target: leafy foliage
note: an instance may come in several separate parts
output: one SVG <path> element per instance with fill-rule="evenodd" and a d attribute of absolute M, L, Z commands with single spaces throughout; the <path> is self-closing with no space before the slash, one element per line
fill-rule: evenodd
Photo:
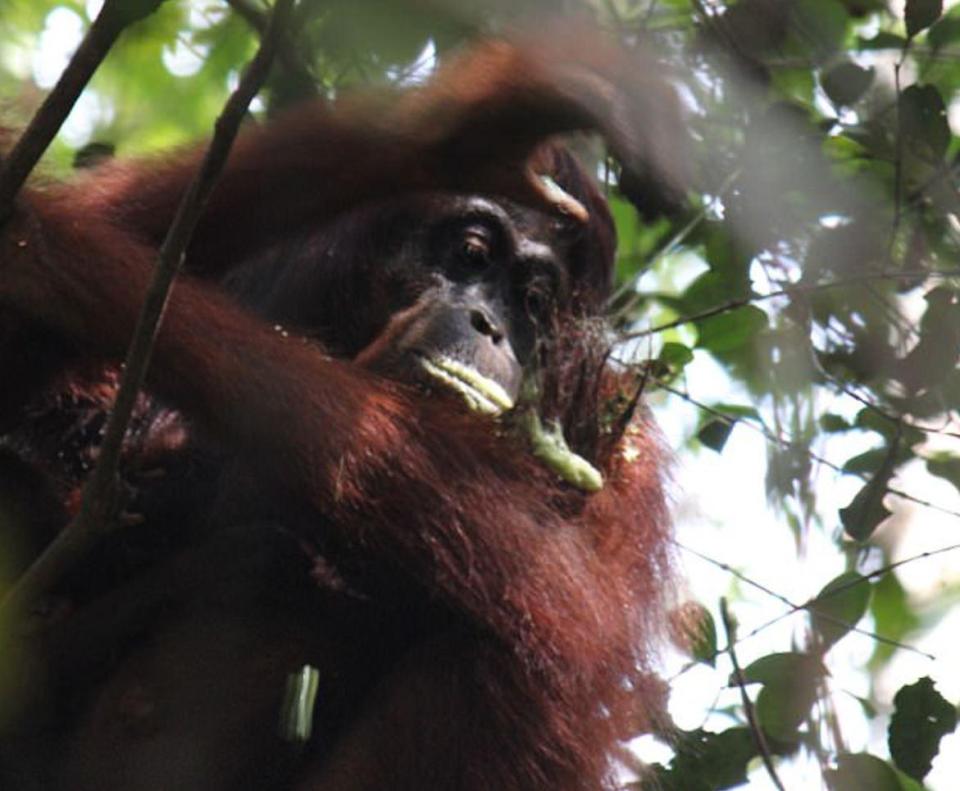
<path fill-rule="evenodd" d="M 669 768 L 657 767 L 649 781 L 649 787 L 669 791 L 711 791 L 736 787 L 746 781 L 748 763 L 756 754 L 755 744 L 749 728 L 739 727 L 716 733 L 699 730 L 681 734 L 676 742 L 676 755 Z"/>

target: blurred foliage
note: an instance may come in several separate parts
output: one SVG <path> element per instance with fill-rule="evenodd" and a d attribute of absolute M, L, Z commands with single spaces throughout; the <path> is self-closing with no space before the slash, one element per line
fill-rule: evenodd
<path fill-rule="evenodd" d="M 295 25 L 253 114 L 258 123 L 291 103 L 316 95 L 330 101 L 356 84 L 413 84 L 427 75 L 435 60 L 470 37 L 540 15 L 592 14 L 628 44 L 653 48 L 676 79 L 690 127 L 695 178 L 686 209 L 644 222 L 616 189 L 616 171 L 594 147 L 582 146 L 608 180 L 620 238 L 617 291 L 609 315 L 629 351 L 647 359 L 652 399 L 683 399 L 701 408 L 701 420 L 690 429 L 690 446 L 722 454 L 735 424 L 763 434 L 769 445 L 767 493 L 800 545 L 811 528 L 832 535 L 848 569 L 805 603 L 809 625 L 794 644 L 748 665 L 743 675 L 764 740 L 758 739 L 741 705 L 732 711 L 729 730 L 668 733 L 674 760 L 653 770 L 644 788 L 715 789 L 736 787 L 757 767 L 761 741 L 773 762 L 804 750 L 819 762 L 829 789 L 918 789 L 935 758 L 941 737 L 956 726 L 955 709 L 937 694 L 928 678 L 902 690 L 895 700 L 863 700 L 864 718 L 896 705 L 890 726 L 890 757 L 845 751 L 826 684 L 831 649 L 866 616 L 880 636 L 868 669 L 875 674 L 925 621 L 896 577 L 889 542 L 876 541 L 876 527 L 905 503 L 928 507 L 896 483 L 907 466 L 960 487 L 958 406 L 960 402 L 960 146 L 949 122 L 960 102 L 960 9 L 944 10 L 941 0 L 909 0 L 895 7 L 882 0 L 371 0 L 301 0 Z M 43 164 L 55 176 L 103 156 L 158 152 L 205 135 L 256 43 L 267 9 L 260 0 L 169 0 L 123 36 Z M 0 104 L 7 126 L 23 125 L 50 84 L 49 65 L 77 42 L 99 5 L 95 0 L 0 0 Z M 686 637 L 692 661 L 710 664 L 725 650 L 708 609 L 701 607 Z M 820 508 L 812 478 L 816 466 L 857 481 L 858 491 L 839 512 Z M 696 362 L 707 358 L 723 369 L 738 402 L 696 402 Z M 836 437 L 860 440 L 851 458 L 826 459 L 823 448 Z"/>

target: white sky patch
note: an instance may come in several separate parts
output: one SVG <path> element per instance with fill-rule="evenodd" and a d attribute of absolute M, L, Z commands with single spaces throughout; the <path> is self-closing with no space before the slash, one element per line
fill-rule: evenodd
<path fill-rule="evenodd" d="M 28 79 L 31 75 L 33 71 L 33 49 L 12 42 L 6 43 L 2 49 L 2 54 L 4 67 L 14 75 L 22 79 Z"/>
<path fill-rule="evenodd" d="M 83 37 L 85 30 L 84 20 L 75 12 L 64 7 L 58 7 L 49 13 L 45 21 L 44 29 L 39 37 L 37 49 L 33 57 L 32 70 L 35 83 L 42 89 L 50 89 L 57 81 Z"/>
<path fill-rule="evenodd" d="M 239 85 L 240 79 L 240 72 L 236 70 L 231 70 L 228 74 L 226 80 L 227 89 L 231 93 L 235 91 Z M 265 111 L 266 107 L 262 98 L 258 95 L 253 97 L 248 107 L 249 112 L 256 113 L 261 113 Z"/>
<path fill-rule="evenodd" d="M 82 39 L 87 27 L 85 20 L 78 14 L 66 7 L 58 7 L 51 11 L 46 18 L 44 28 L 39 37 L 36 50 L 31 56 L 29 70 L 37 86 L 45 90 L 51 89 L 57 82 Z M 59 133 L 70 146 L 78 147 L 88 142 L 96 127 L 102 123 L 109 123 L 113 116 L 113 106 L 95 91 L 88 89 L 79 98 Z M 90 2 L 86 8 L 88 14 L 97 12 L 97 3 Z"/>
<path fill-rule="evenodd" d="M 390 78 L 396 80 L 400 86 L 410 86 L 424 83 L 435 70 L 438 62 L 435 42 L 431 38 L 422 50 L 410 65 L 400 68 L 389 69 L 387 73 Z"/>
<path fill-rule="evenodd" d="M 86 0 L 85 9 L 88 18 L 92 20 L 98 15 L 104 4 L 104 0 Z"/>
<path fill-rule="evenodd" d="M 164 47 L 162 55 L 162 61 L 167 70 L 173 75 L 179 77 L 187 77 L 192 76 L 200 71 L 209 52 L 209 47 L 201 44 L 189 44 L 179 38 L 173 47 Z"/>
<path fill-rule="evenodd" d="M 207 30 L 222 17 L 225 11 L 221 4 L 211 3 L 190 5 L 188 16 L 190 32 L 180 37 L 173 47 L 165 47 L 162 55 L 164 65 L 171 74 L 178 77 L 186 77 L 193 76 L 201 70 L 210 50 L 210 46 L 196 40 L 195 33 Z"/>
<path fill-rule="evenodd" d="M 108 124 L 114 119 L 114 109 L 113 104 L 93 90 L 88 89 L 81 95 L 60 131 L 62 138 L 72 147 L 77 148 L 89 142 L 95 130 L 102 124 Z"/>
<path fill-rule="evenodd" d="M 222 3 L 208 3 L 197 6 L 192 4 L 189 9 L 188 20 L 188 24 L 192 30 L 206 30 L 221 18 L 226 12 L 226 6 Z"/>

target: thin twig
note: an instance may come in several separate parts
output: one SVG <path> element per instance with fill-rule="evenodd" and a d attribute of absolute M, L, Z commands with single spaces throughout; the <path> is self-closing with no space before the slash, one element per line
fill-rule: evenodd
<path fill-rule="evenodd" d="M 62 126 L 88 82 L 106 57 L 119 36 L 129 25 L 151 14 L 164 0 L 156 0 L 137 3 L 141 8 L 132 11 L 127 0 L 108 0 L 95 19 L 55 85 L 45 98 L 9 154 L 0 163 L 0 224 L 9 217 L 16 196 Z"/>
<path fill-rule="evenodd" d="M 705 204 L 663 245 L 649 257 L 649 263 L 640 267 L 637 273 L 618 287 L 608 300 L 608 305 L 614 305 L 622 299 L 629 293 L 631 297 L 625 304 L 616 309 L 613 318 L 618 318 L 627 314 L 634 306 L 640 297 L 636 292 L 636 286 L 642 276 L 658 261 L 680 246 L 699 226 L 706 219 L 709 207 Z M 718 188 L 715 197 L 719 198 L 724 196 L 731 189 L 738 179 L 741 172 L 739 168 L 727 176 Z"/>
<path fill-rule="evenodd" d="M 919 655 L 931 661 L 936 661 L 936 656 L 909 645 L 859 627 L 849 622 L 818 610 L 815 605 L 844 591 L 859 584 L 864 584 L 878 574 L 874 572 L 833 589 L 821 596 L 812 598 L 801 604 L 797 604 L 785 596 L 751 578 L 729 564 L 711 557 L 679 541 L 674 540 L 675 545 L 684 551 L 732 575 L 746 584 L 781 602 L 789 607 L 787 611 L 738 639 L 739 644 L 783 619 L 801 611 L 807 611 L 815 614 L 824 620 L 870 638 L 878 642 Z M 959 544 L 925 554 L 935 554 L 960 547 Z M 892 566 L 879 570 L 880 574 L 884 574 L 891 570 Z M 715 657 L 727 649 L 723 648 L 716 651 Z"/>
<path fill-rule="evenodd" d="M 821 283 L 792 285 L 766 294 L 756 294 L 722 303 L 697 313 L 682 317 L 645 329 L 620 335 L 620 340 L 630 340 L 660 333 L 683 325 L 700 321 L 761 302 L 781 297 L 789 297 L 805 295 L 835 288 L 883 280 L 906 280 L 923 277 L 934 278 L 960 277 L 960 269 L 933 271 L 922 270 L 900 271 L 883 271 L 866 273 Z"/>
<path fill-rule="evenodd" d="M 309 66 L 300 55 L 300 51 L 293 39 L 292 31 L 289 26 L 281 35 L 276 51 L 276 57 L 280 65 L 292 76 L 305 85 L 316 85 L 317 81 Z M 260 35 L 264 35 L 267 29 L 269 20 L 267 13 L 258 8 L 249 0 L 226 0 L 227 5 L 239 16 L 244 20 L 246 24 Z"/>
<path fill-rule="evenodd" d="M 786 449 L 801 451 L 811 460 L 829 469 L 844 475 L 852 475 L 866 482 L 871 480 L 872 476 L 862 473 L 850 471 L 789 439 L 779 437 L 764 426 L 755 424 L 738 416 L 732 416 L 695 399 L 688 394 L 672 386 L 663 379 L 655 376 L 654 380 L 659 387 L 731 426 L 740 423 L 765 437 L 770 443 Z M 960 519 L 960 512 L 910 494 L 903 490 L 887 486 L 884 491 L 907 501 L 936 511 L 945 515 Z"/>
<path fill-rule="evenodd" d="M 888 411 L 882 406 L 872 401 L 867 397 L 862 395 L 825 369 L 816 361 L 816 367 L 818 372 L 843 394 L 860 404 L 866 409 L 896 426 L 918 431 L 931 436 L 939 436 L 960 439 L 960 432 L 954 431 L 944 428 L 936 428 L 922 425 L 903 415 Z"/>
<path fill-rule="evenodd" d="M 733 675 L 739 689 L 743 707 L 750 729 L 768 775 L 778 791 L 786 791 L 776 771 L 771 753 L 764 734 L 757 719 L 753 704 L 746 691 L 746 682 L 739 664 L 734 646 L 736 641 L 734 624 L 729 612 L 726 598 L 720 598 L 720 609 L 728 644 L 728 652 L 733 668 Z"/>
<path fill-rule="evenodd" d="M 75 520 L 62 531 L 18 581 L 5 598 L 0 609 L 17 612 L 42 595 L 84 556 L 92 544 L 114 527 L 111 511 L 115 500 L 117 477 L 122 445 L 138 393 L 143 384 L 156 337 L 172 283 L 178 271 L 190 239 L 223 167 L 250 102 L 259 90 L 270 68 L 280 29 L 285 25 L 294 0 L 278 0 L 258 51 L 215 123 L 213 136 L 197 173 L 180 203 L 160 250 L 156 269 L 142 306 L 127 354 L 120 386 L 105 430 L 96 465 L 86 485 L 80 511 Z"/>
<path fill-rule="evenodd" d="M 891 250 L 895 241 L 901 220 L 903 183 L 903 164 L 904 148 L 901 101 L 902 99 L 901 70 L 910 48 L 912 39 L 907 39 L 902 48 L 900 57 L 893 66 L 895 97 L 895 131 L 894 180 L 894 215 L 891 229 L 890 244 Z"/>
<path fill-rule="evenodd" d="M 855 586 L 884 575 L 903 565 L 948 552 L 960 549 L 960 544 L 953 544 L 934 550 L 929 550 L 889 564 L 874 571 L 863 575 L 861 579 L 852 580 L 830 591 L 828 596 L 837 595 Z M 792 607 L 790 611 L 785 612 L 755 628 L 741 639 L 741 641 L 748 639 L 764 631 L 784 619 L 807 607 L 810 602 L 801 605 Z M 932 661 L 939 661 L 936 656 L 911 646 L 878 636 L 879 641 L 892 646 L 918 654 Z M 729 571 L 750 584 L 755 584 L 751 580 L 740 576 L 738 572 L 728 567 Z M 705 556 L 699 555 L 710 562 L 719 563 Z"/>

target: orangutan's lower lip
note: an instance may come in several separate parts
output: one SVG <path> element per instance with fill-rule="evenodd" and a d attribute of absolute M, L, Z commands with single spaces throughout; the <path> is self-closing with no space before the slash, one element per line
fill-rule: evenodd
<path fill-rule="evenodd" d="M 430 357 L 418 355 L 420 365 L 433 379 L 461 395 L 472 410 L 483 414 L 498 415 L 514 407 L 514 401 L 499 383 L 481 374 L 474 369 L 446 356 Z"/>

